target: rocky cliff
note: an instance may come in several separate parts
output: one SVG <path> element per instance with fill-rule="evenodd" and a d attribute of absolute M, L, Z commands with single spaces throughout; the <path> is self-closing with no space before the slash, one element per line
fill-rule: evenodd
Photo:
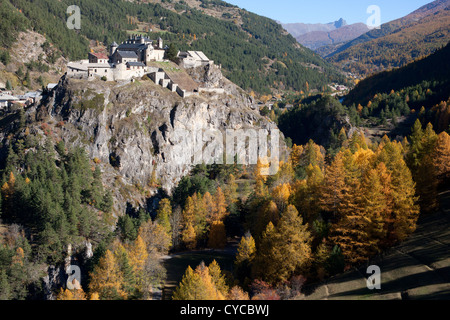
<path fill-rule="evenodd" d="M 27 110 L 29 129 L 32 134 L 50 137 L 56 142 L 62 140 L 66 146 L 83 146 L 92 160 L 101 166 L 105 185 L 113 190 L 116 214 L 124 213 L 127 203 L 134 207 L 145 206 L 146 200 L 160 187 L 170 194 L 181 178 L 189 173 L 193 157 L 190 150 L 194 147 L 188 144 L 196 139 L 186 136 L 187 148 L 181 152 L 177 145 L 177 135 L 180 131 L 194 134 L 199 130 L 219 130 L 223 132 L 228 129 L 267 129 L 269 133 L 277 129 L 276 125 L 260 115 L 257 107 L 249 96 L 242 90 L 222 76 L 220 69 L 207 67 L 190 70 L 194 80 L 200 82 L 205 87 L 214 88 L 221 87 L 226 89 L 224 94 L 213 92 L 196 95 L 184 99 L 148 80 L 119 83 L 112 82 L 75 80 L 62 77 L 57 87 L 40 105 Z M 281 134 L 280 141 L 283 150 L 284 139 Z M 202 141 L 206 145 L 211 141 Z M 178 160 L 172 161 L 175 156 Z"/>

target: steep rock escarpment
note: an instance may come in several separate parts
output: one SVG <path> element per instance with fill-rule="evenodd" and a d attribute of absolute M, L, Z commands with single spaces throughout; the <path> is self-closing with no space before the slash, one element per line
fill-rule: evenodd
<path fill-rule="evenodd" d="M 153 194 L 160 187 L 170 193 L 182 177 L 188 174 L 194 159 L 192 151 L 196 133 L 200 130 L 220 130 L 224 136 L 227 129 L 266 129 L 269 134 L 277 129 L 276 125 L 260 115 L 251 98 L 240 89 L 222 76 L 219 69 L 199 68 L 195 80 L 210 88 L 221 86 L 226 89 L 225 93 L 203 93 L 183 99 L 176 94 L 155 84 L 151 80 L 120 83 L 76 80 L 63 77 L 54 92 L 38 106 L 27 111 L 28 118 L 34 125 L 30 127 L 33 134 L 50 135 L 55 142 L 61 140 L 65 142 L 66 147 L 81 146 L 85 148 L 90 158 L 101 166 L 104 182 L 114 193 L 116 214 L 124 213 L 127 203 L 134 207 L 145 206 L 147 198 Z M 180 151 L 179 144 L 179 132 L 186 132 L 187 146 Z M 284 139 L 282 133 L 279 140 L 280 150 L 284 151 Z M 211 142 L 206 138 L 202 145 L 206 147 Z"/>

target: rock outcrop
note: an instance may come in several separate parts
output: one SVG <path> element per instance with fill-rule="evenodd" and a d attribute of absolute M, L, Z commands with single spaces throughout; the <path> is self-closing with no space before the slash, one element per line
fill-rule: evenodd
<path fill-rule="evenodd" d="M 33 121 L 34 125 L 30 129 L 32 133 L 50 136 L 56 141 L 63 140 L 67 146 L 81 146 L 85 148 L 90 158 L 100 165 L 103 172 L 104 183 L 114 191 L 116 214 L 124 213 L 126 206 L 130 204 L 134 207 L 145 206 L 146 200 L 160 187 L 170 194 L 181 178 L 190 172 L 194 158 L 192 152 L 195 133 L 201 130 L 218 130 L 223 133 L 228 129 L 266 129 L 269 134 L 278 128 L 275 124 L 261 115 L 250 97 L 242 90 L 223 77 L 218 68 L 212 70 L 208 68 L 194 71 L 197 76 L 192 79 L 212 87 L 222 86 L 227 92 L 223 94 L 204 93 L 184 99 L 148 80 L 122 83 L 78 80 L 62 77 L 54 92 L 38 106 L 27 111 L 28 119 Z M 185 137 L 189 144 L 182 151 L 176 146 L 179 132 L 186 132 L 193 137 Z M 279 139 L 281 150 L 285 147 L 282 134 Z M 212 141 L 203 141 L 205 146 Z M 173 162 L 174 156 L 179 160 Z"/>

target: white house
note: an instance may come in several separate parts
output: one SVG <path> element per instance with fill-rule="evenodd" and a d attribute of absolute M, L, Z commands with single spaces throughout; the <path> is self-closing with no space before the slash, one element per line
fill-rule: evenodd
<path fill-rule="evenodd" d="M 188 51 L 186 52 L 180 52 L 178 53 L 178 57 L 180 61 L 180 65 L 184 67 L 185 68 L 194 68 L 196 67 L 209 65 L 214 63 L 215 62 L 211 60 L 201 51 Z"/>

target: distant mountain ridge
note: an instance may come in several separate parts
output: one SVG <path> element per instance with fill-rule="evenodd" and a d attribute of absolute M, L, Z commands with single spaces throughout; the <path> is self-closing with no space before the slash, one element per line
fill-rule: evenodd
<path fill-rule="evenodd" d="M 321 55 L 326 56 L 344 70 L 365 76 L 394 67 L 400 67 L 420 57 L 427 56 L 450 41 L 450 0 L 437 0 L 419 8 L 413 12 L 402 18 L 383 24 L 380 29 L 374 29 L 340 46 L 321 48 Z"/>
<path fill-rule="evenodd" d="M 348 25 L 346 21 L 342 18 L 337 21 L 325 24 L 307 24 L 301 23 L 281 24 L 299 43 L 312 50 L 316 50 L 324 46 L 334 45 L 352 40 L 369 31 L 369 29 L 364 23 L 359 23 Z"/>
<path fill-rule="evenodd" d="M 330 45 L 334 45 L 352 40 L 356 38 L 369 31 L 369 29 L 366 24 L 360 23 L 355 23 L 357 24 L 347 25 L 328 32 L 322 31 L 318 31 L 310 32 L 299 36 L 295 38 L 299 43 L 312 50 L 316 50 L 324 46 Z"/>
<path fill-rule="evenodd" d="M 282 27 L 287 31 L 295 38 L 308 33 L 317 31 L 328 32 L 341 28 L 347 25 L 347 22 L 341 17 L 339 20 L 332 22 L 324 24 L 320 23 L 315 24 L 299 23 L 287 23 L 285 24 L 281 23 Z"/>

